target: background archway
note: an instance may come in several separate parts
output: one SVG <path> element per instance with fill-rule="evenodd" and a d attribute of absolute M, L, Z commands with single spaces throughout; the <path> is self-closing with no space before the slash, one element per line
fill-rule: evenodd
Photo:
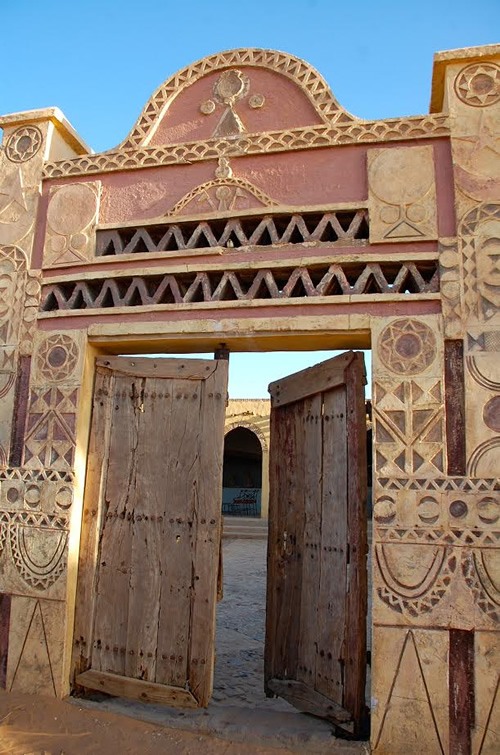
<path fill-rule="evenodd" d="M 263 452 L 261 442 L 257 434 L 250 427 L 236 426 L 226 434 L 224 444 L 223 479 L 223 494 L 222 509 L 224 515 L 261 517 L 262 475 L 262 462 Z"/>

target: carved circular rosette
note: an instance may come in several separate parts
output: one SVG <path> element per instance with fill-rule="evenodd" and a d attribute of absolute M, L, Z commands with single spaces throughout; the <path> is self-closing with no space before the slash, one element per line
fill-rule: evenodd
<path fill-rule="evenodd" d="M 422 372 L 430 366 L 436 357 L 436 339 L 432 330 L 429 326 L 414 319 L 399 319 L 386 326 L 380 336 L 378 344 L 378 353 L 385 366 L 396 374 L 403 375 L 414 375 Z"/>
<path fill-rule="evenodd" d="M 39 346 L 37 357 L 37 366 L 39 374 L 45 378 L 53 382 L 60 382 L 70 377 L 77 365 L 79 353 L 78 346 L 74 340 L 69 336 L 64 334 L 50 336 Z"/>
<path fill-rule="evenodd" d="M 457 96 L 463 103 L 473 107 L 484 107 L 492 105 L 500 100 L 500 67 L 493 63 L 478 63 L 472 64 L 463 69 L 458 75 L 455 81 L 455 91 Z"/>
<path fill-rule="evenodd" d="M 39 150 L 42 144 L 43 139 L 41 131 L 36 126 L 26 126 L 17 129 L 9 138 L 5 147 L 5 154 L 10 161 L 17 163 L 25 162 L 31 159 Z"/>

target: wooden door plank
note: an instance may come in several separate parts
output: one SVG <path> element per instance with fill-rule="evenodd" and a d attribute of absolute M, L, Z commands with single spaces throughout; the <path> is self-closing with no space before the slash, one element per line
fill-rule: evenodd
<path fill-rule="evenodd" d="M 212 692 L 215 651 L 215 625 L 217 598 L 217 579 L 222 523 L 221 503 L 224 425 L 227 389 L 228 361 L 218 360 L 216 370 L 204 381 L 200 415 L 201 425 L 197 426 L 199 434 L 197 452 L 199 463 L 199 474 L 193 490 L 196 503 L 195 512 L 197 524 L 194 558 L 194 581 L 191 605 L 191 641 L 188 677 L 191 690 L 201 706 L 207 706 Z"/>
<path fill-rule="evenodd" d="M 137 446 L 135 452 L 137 459 L 134 502 L 131 523 L 131 550 L 125 672 L 126 676 L 149 681 L 155 681 L 161 587 L 161 556 L 163 551 L 162 532 L 163 525 L 165 485 L 165 473 L 163 457 L 161 450 L 166 444 L 170 430 L 170 401 L 169 380 L 142 377 L 133 382 L 134 410 L 137 421 Z"/>
<path fill-rule="evenodd" d="M 366 426 L 366 414 L 364 396 L 364 386 L 366 382 L 363 357 L 360 353 L 356 353 L 355 358 L 350 364 L 346 375 L 348 428 L 347 437 L 348 457 L 349 461 L 347 486 L 348 496 L 348 539 L 350 555 L 349 582 L 347 587 L 346 606 L 349 627 L 346 636 L 345 660 L 347 671 L 344 687 L 344 704 L 353 712 L 358 728 L 362 727 L 365 709 L 367 606 L 367 493 Z"/>
<path fill-rule="evenodd" d="M 323 439 L 323 477 L 320 554 L 321 564 L 318 588 L 318 621 L 317 628 L 318 658 L 316 672 L 315 689 L 339 704 L 343 703 L 344 649 L 344 640 L 347 619 L 345 609 L 347 582 L 347 476 L 346 400 L 345 386 L 324 392 Z"/>
<path fill-rule="evenodd" d="M 366 424 L 364 405 L 364 363 L 362 354 L 352 352 L 271 385 L 272 393 L 270 460 L 270 517 L 268 555 L 268 584 L 265 663 L 266 694 L 279 694 L 300 709 L 319 715 L 355 734 L 363 728 L 366 625 Z M 304 543 L 298 537 L 300 565 L 283 556 L 283 531 L 292 529 L 304 533 Z M 322 434 L 316 439 L 306 419 L 316 404 L 322 405 Z M 318 559 L 311 558 L 311 541 L 314 551 L 317 544 Z M 314 448 L 317 444 L 320 462 L 314 459 Z"/>
<path fill-rule="evenodd" d="M 129 678 L 111 673 L 89 670 L 77 676 L 76 682 L 83 687 L 103 692 L 115 696 L 138 699 L 144 702 L 165 704 L 176 707 L 193 708 L 198 707 L 197 702 L 188 690 Z"/>
<path fill-rule="evenodd" d="M 304 548 L 303 553 L 299 640 L 298 655 L 300 659 L 297 670 L 297 680 L 313 684 L 316 677 L 316 665 L 319 648 L 317 643 L 318 613 L 318 586 L 320 582 L 321 564 L 321 512 L 323 465 L 322 453 L 323 437 L 323 415 L 322 396 L 320 392 L 314 396 L 304 399 L 304 434 L 303 457 L 304 492 Z"/>
<path fill-rule="evenodd" d="M 271 395 L 271 406 L 276 407 L 299 401 L 308 396 L 325 391 L 345 383 L 344 373 L 353 357 L 353 352 L 347 352 L 324 362 L 296 373 L 281 380 L 276 381 L 270 384 L 268 389 Z"/>
<path fill-rule="evenodd" d="M 189 677 L 189 652 L 193 579 L 193 542 L 196 538 L 198 525 L 195 509 L 195 490 L 199 473 L 199 465 L 197 457 L 197 444 L 203 383 L 190 385 L 188 381 L 172 380 L 168 382 L 170 387 L 170 434 L 162 455 L 164 468 L 165 490 L 163 522 L 163 547 L 160 556 L 161 586 L 161 602 L 159 620 L 157 672 L 155 681 L 170 685 L 184 685 Z"/>
<path fill-rule="evenodd" d="M 105 485 L 101 484 L 102 524 L 88 533 L 92 543 L 99 539 L 95 584 L 92 665 L 87 677 L 78 676 L 80 683 L 90 687 L 94 682 L 111 693 L 162 700 L 172 704 L 186 694 L 190 705 L 207 705 L 212 691 L 218 563 L 220 550 L 223 432 L 227 387 L 227 363 L 221 362 L 170 360 L 166 367 L 151 360 L 109 358 L 97 370 L 115 387 L 107 405 L 111 419 L 105 426 L 109 437 Z M 156 692 L 136 685 L 152 684 Z"/>
<path fill-rule="evenodd" d="M 111 427 L 112 397 L 111 398 L 113 376 L 106 372 L 98 370 L 96 374 L 87 467 L 78 570 L 78 587 L 76 597 L 73 660 L 74 675 L 90 667 L 92 643 L 92 632 L 95 598 L 96 566 L 98 555 L 99 537 L 101 522 L 103 493 L 106 483 L 109 448 L 109 435 Z"/>
<path fill-rule="evenodd" d="M 131 537 L 131 521 L 134 502 L 137 459 L 134 453 L 137 443 L 137 422 L 131 397 L 131 378 L 117 375 L 114 380 L 112 419 L 106 487 L 104 493 L 102 525 L 98 558 L 98 575 L 96 587 L 95 616 L 93 635 L 92 669 L 124 674 L 128 615 Z"/>
<path fill-rule="evenodd" d="M 271 690 L 277 695 L 286 699 L 302 712 L 309 713 L 333 722 L 350 733 L 353 732 L 354 726 L 350 712 L 315 690 L 305 683 L 291 680 L 275 679 L 271 679 L 268 683 Z"/>
<path fill-rule="evenodd" d="M 158 359 L 141 357 L 118 357 L 108 356 L 97 358 L 96 365 L 102 369 L 107 369 L 116 374 L 127 375 L 133 378 L 144 377 L 191 380 L 204 380 L 214 373 L 217 368 L 217 364 L 214 360 L 182 359 L 177 358 L 173 359 L 163 358 Z"/>
<path fill-rule="evenodd" d="M 266 620 L 265 665 L 265 684 L 268 691 L 266 680 L 275 677 L 295 678 L 297 670 L 300 618 L 298 608 L 301 604 L 303 547 L 304 537 L 304 479 L 302 466 L 297 466 L 297 459 L 301 459 L 304 448 L 304 405 L 299 404 L 277 408 L 271 414 L 269 535 L 268 542 Z"/>

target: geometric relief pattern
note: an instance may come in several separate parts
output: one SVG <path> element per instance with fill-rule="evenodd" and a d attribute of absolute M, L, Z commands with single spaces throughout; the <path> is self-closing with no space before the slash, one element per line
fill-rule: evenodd
<path fill-rule="evenodd" d="M 66 568 L 65 554 L 68 537 L 68 532 L 58 530 L 28 527 L 18 524 L 12 524 L 10 530 L 10 543 L 13 560 L 19 574 L 28 585 L 37 589 L 45 590 L 59 578 Z"/>
<path fill-rule="evenodd" d="M 31 390 L 30 406 L 25 438 L 24 461 L 25 465 L 32 468 L 41 467 L 51 467 L 61 469 L 71 469 L 74 461 L 76 412 L 78 389 L 52 387 L 47 389 L 36 387 Z"/>
<path fill-rule="evenodd" d="M 498 353 L 490 353 L 480 352 L 467 355 L 465 359 L 466 371 L 466 381 L 468 445 L 467 473 L 473 476 L 500 476 L 500 357 Z"/>
<path fill-rule="evenodd" d="M 78 346 L 74 339 L 68 335 L 64 334 L 57 334 L 47 337 L 40 345 L 37 352 L 37 369 L 40 376 L 51 382 L 60 382 L 70 377 L 74 371 L 78 360 L 79 351 Z"/>
<path fill-rule="evenodd" d="M 456 78 L 454 88 L 459 99 L 465 104 L 475 107 L 484 107 L 493 105 L 500 100 L 500 67 L 492 62 L 470 64 L 463 69 Z"/>
<path fill-rule="evenodd" d="M 66 511 L 71 507 L 73 499 L 73 492 L 72 487 L 67 481 L 56 478 L 53 469 L 51 472 L 52 480 L 34 479 L 35 475 L 26 475 L 24 480 L 17 478 L 2 481 L 0 488 L 0 511 L 19 510 L 38 511 L 51 515 Z"/>
<path fill-rule="evenodd" d="M 37 469 L 22 467 L 8 467 L 4 469 L 0 469 L 0 482 L 7 481 L 44 482 L 44 481 L 74 483 L 74 473 L 70 470 L 64 470 L 47 468 Z"/>
<path fill-rule="evenodd" d="M 13 344 L 8 346 L 0 346 L 0 374 L 6 374 L 10 375 L 16 371 L 17 357 L 16 347 Z M 0 388 L 0 398 L 4 398 L 9 391 L 9 389 L 5 389 L 4 384 Z"/>
<path fill-rule="evenodd" d="M 490 469 L 495 464 L 497 472 L 499 468 L 500 452 L 500 436 L 485 440 L 474 448 L 467 462 L 467 473 L 474 475 L 484 473 L 485 469 Z"/>
<path fill-rule="evenodd" d="M 492 530 L 458 527 L 450 529 L 441 526 L 437 527 L 418 527 L 386 526 L 378 525 L 375 531 L 377 542 L 388 543 L 413 544 L 431 544 L 443 546 L 470 547 L 475 545 L 494 550 L 500 548 L 500 530 Z"/>
<path fill-rule="evenodd" d="M 459 228 L 459 237 L 461 241 L 461 248 L 464 290 L 464 301 L 467 318 L 485 321 L 490 320 L 496 316 L 500 310 L 500 204 L 480 204 L 464 217 Z"/>
<path fill-rule="evenodd" d="M 397 660 L 385 703 L 380 700 L 379 705 L 383 704 L 378 732 L 375 732 L 373 753 L 438 753 L 444 755 L 447 750 L 443 726 L 446 708 L 443 704 L 442 693 L 437 695 L 432 688 L 436 675 L 442 673 L 447 654 L 440 646 L 448 633 L 435 633 L 436 649 L 430 633 L 407 630 Z M 382 675 L 386 677 L 395 657 L 393 649 L 392 655 L 387 652 L 387 666 Z M 399 638 L 394 636 L 394 631 L 388 630 L 393 640 L 392 648 Z M 403 734 L 409 738 L 405 742 L 405 748 L 401 747 Z M 389 637 L 383 639 L 386 645 Z M 444 688 L 446 693 L 446 682 Z"/>
<path fill-rule="evenodd" d="M 24 187 L 23 171 L 18 167 L 7 167 L 4 161 L 0 178 L 0 245 L 16 245 L 29 248 L 31 243 L 30 238 L 30 232 L 32 228 L 36 211 L 37 192 L 32 187 L 26 191 Z M 19 265 L 13 269 L 20 270 Z"/>
<path fill-rule="evenodd" d="M 122 228 L 98 230 L 96 236 L 96 256 L 105 256 L 125 254 L 168 252 L 206 248 L 210 249 L 223 247 L 236 248 L 248 246 L 270 246 L 280 244 L 300 244 L 312 242 L 334 245 L 350 244 L 356 241 L 367 241 L 369 236 L 367 210 L 362 208 L 355 210 L 347 210 L 324 212 L 281 213 L 274 217 L 268 211 L 263 217 L 259 215 L 237 218 L 216 218 L 199 221 L 181 221 L 143 226 L 139 225 Z M 190 194 L 173 208 L 169 215 L 177 214 L 185 205 L 185 201 L 192 201 L 200 190 L 205 197 L 204 185 Z M 218 210 L 209 206 L 207 211 Z"/>
<path fill-rule="evenodd" d="M 436 340 L 432 329 L 427 325 L 415 319 L 406 318 L 393 321 L 386 326 L 379 337 L 378 346 L 378 353 L 381 360 L 388 369 L 399 375 L 411 375 L 421 373 L 431 365 L 436 355 Z"/>
<path fill-rule="evenodd" d="M 43 290 L 42 311 L 75 310 L 181 304 L 196 304 L 205 302 L 275 300 L 323 297 L 345 297 L 353 295 L 384 295 L 391 297 L 399 293 L 414 295 L 438 292 L 438 283 L 435 265 L 422 268 L 416 263 L 408 261 L 397 265 L 380 263 L 361 263 L 313 264 L 302 267 L 224 270 L 207 272 L 184 272 L 156 275 L 144 275 L 54 283 L 48 284 Z"/>
<path fill-rule="evenodd" d="M 73 158 L 44 164 L 44 178 L 55 178 L 76 175 L 87 175 L 104 172 L 139 169 L 146 167 L 160 166 L 249 154 L 288 152 L 294 150 L 321 148 L 343 144 L 374 143 L 405 139 L 420 139 L 424 137 L 449 136 L 449 120 L 447 114 L 431 114 L 426 116 L 417 116 L 392 120 L 388 122 L 378 121 L 361 121 L 337 122 L 331 125 L 323 125 L 254 134 L 242 134 L 236 139 L 229 138 L 213 139 L 170 145 L 144 146 L 134 150 L 125 149 Z"/>
<path fill-rule="evenodd" d="M 425 479 L 419 478 L 400 479 L 378 478 L 373 511 L 375 540 L 379 543 L 422 544 L 460 547 L 462 549 L 479 548 L 490 552 L 500 546 L 500 478 L 488 480 L 460 478 Z"/>
<path fill-rule="evenodd" d="M 194 214 L 243 210 L 251 207 L 270 206 L 278 204 L 260 189 L 241 177 L 234 177 L 228 158 L 219 158 L 218 167 L 215 171 L 216 178 L 196 187 L 179 200 L 169 212 L 167 216 L 175 216 L 181 214 Z"/>
<path fill-rule="evenodd" d="M 43 137 L 40 129 L 31 125 L 16 129 L 11 135 L 5 146 L 5 153 L 8 159 L 13 162 L 18 163 L 24 162 L 30 160 L 38 151 L 42 145 Z"/>
<path fill-rule="evenodd" d="M 159 121 L 172 99 L 179 96 L 182 91 L 211 72 L 222 71 L 214 87 L 217 98 L 227 105 L 226 100 L 241 99 L 247 92 L 248 86 L 245 87 L 244 75 L 239 71 L 228 72 L 224 70 L 236 66 L 270 69 L 292 80 L 306 92 L 316 111 L 324 122 L 334 121 L 340 117 L 343 121 L 356 122 L 355 118 L 342 110 L 330 90 L 324 79 L 310 66 L 302 60 L 286 53 L 262 49 L 233 49 L 214 54 L 197 61 L 177 72 L 160 86 L 147 102 L 132 131 L 120 146 L 125 149 L 129 150 L 147 143 Z M 241 91 L 242 84 L 245 91 Z"/>
<path fill-rule="evenodd" d="M 476 654 L 475 661 L 475 678 L 476 682 L 475 699 L 475 728 L 473 733 L 472 752 L 476 755 L 496 755 L 500 750 L 500 731 L 498 725 L 500 718 L 500 645 L 497 632 L 476 632 L 474 638 Z"/>
<path fill-rule="evenodd" d="M 500 545 L 500 479 L 470 479 L 465 478 L 401 479 L 378 478 L 373 510 L 375 551 L 375 562 L 378 574 L 376 591 L 380 599 L 393 610 L 407 617 L 430 612 L 451 588 L 452 579 L 456 580 L 455 591 L 458 587 L 463 596 L 469 592 L 469 605 L 475 605 L 494 622 L 500 618 L 500 561 L 497 556 Z"/>
<path fill-rule="evenodd" d="M 500 572 L 498 551 L 485 551 L 481 549 L 475 549 L 471 551 L 464 551 L 462 558 L 462 572 L 466 582 L 473 594 L 475 603 L 480 609 L 496 623 L 500 623 Z"/>
<path fill-rule="evenodd" d="M 244 99 L 250 90 L 250 80 L 245 74 L 238 70 L 229 70 L 221 73 L 213 88 L 213 99 L 204 100 L 200 106 L 200 110 L 204 115 L 209 116 L 217 110 L 217 104 L 225 106 L 221 116 L 213 132 L 213 136 L 227 136 L 239 134 L 247 130 L 239 115 L 234 108 L 236 102 Z M 265 96 L 255 93 L 248 98 L 247 105 L 251 108 L 259 108 L 265 105 Z"/>
<path fill-rule="evenodd" d="M 0 346 L 0 392 L 0 467 L 6 466 L 8 462 L 9 451 L 11 443 L 12 426 L 15 398 L 16 371 L 17 359 L 17 349 L 12 346 Z"/>
<path fill-rule="evenodd" d="M 56 696 L 60 693 L 59 683 L 61 672 L 65 610 L 65 603 L 61 601 L 35 599 L 22 596 L 15 596 L 12 601 L 7 674 L 7 690 L 34 694 Z"/>
<path fill-rule="evenodd" d="M 5 522 L 1 521 L 1 518 L 0 521 L 0 556 L 1 556 L 7 541 L 7 536 L 8 528 Z"/>
<path fill-rule="evenodd" d="M 486 360 L 481 360 L 474 356 L 466 356 L 466 363 L 467 371 L 478 385 L 488 390 L 496 392 L 500 392 L 500 371 L 496 370 L 497 374 L 487 374 L 492 370 L 487 370 L 488 364 Z"/>
<path fill-rule="evenodd" d="M 99 204 L 100 182 L 89 182 L 78 184 L 71 184 L 53 189 L 50 195 L 47 211 L 47 231 L 44 252 L 44 264 L 52 266 L 90 260 L 93 252 L 92 235 Z"/>
<path fill-rule="evenodd" d="M 225 180 L 212 180 L 201 185 L 186 195 L 168 212 L 169 217 L 181 214 L 194 214 L 214 212 L 225 212 L 243 210 L 251 207 L 264 205 L 269 206 L 279 204 L 249 182 L 241 178 L 229 178 Z"/>
<path fill-rule="evenodd" d="M 10 559 L 5 550 L 1 572 L 2 576 L 2 590 L 6 590 L 6 583 L 12 584 L 13 575 L 9 576 L 9 565 L 13 564 L 17 573 L 29 587 L 39 590 L 46 590 L 59 579 L 66 569 L 67 547 L 69 532 L 69 518 L 60 515 L 29 511 L 2 511 L 0 513 L 0 545 L 7 547 L 7 542 L 10 547 Z"/>
<path fill-rule="evenodd" d="M 399 547 L 394 544 L 376 544 L 375 549 L 376 563 L 383 582 L 382 586 L 377 587 L 377 593 L 380 599 L 396 612 L 414 617 L 430 612 L 446 593 L 450 586 L 452 576 L 456 569 L 456 557 L 451 549 L 438 547 L 424 548 L 420 545 L 412 547 L 409 543 Z M 400 556 L 404 556 L 405 570 L 398 568 Z M 409 569 L 407 564 L 411 559 L 413 568 Z"/>
<path fill-rule="evenodd" d="M 26 273 L 22 272 L 17 272 L 11 269 L 11 260 L 6 260 L 0 249 L 0 344 L 11 345 L 17 343 L 22 319 L 22 313 Z"/>
<path fill-rule="evenodd" d="M 377 473 L 398 476 L 402 473 L 424 475 L 444 471 L 443 445 L 444 437 L 444 421 L 442 399 L 442 384 L 440 380 L 430 378 L 400 382 L 396 384 L 379 381 L 374 384 L 374 425 L 376 452 L 376 465 Z"/>
<path fill-rule="evenodd" d="M 441 300 L 445 338 L 459 338 L 463 336 L 464 316 L 460 260 L 457 239 L 440 239 L 438 246 L 439 252 L 439 271 Z"/>
<path fill-rule="evenodd" d="M 437 238 L 437 219 L 433 148 L 429 146 L 419 147 L 388 148 L 368 151 L 369 208 L 371 221 L 370 238 L 372 242 L 432 239 Z"/>
<path fill-rule="evenodd" d="M 490 491 L 500 491 L 500 478 L 494 478 L 447 477 L 429 479 L 423 478 L 388 478 L 378 477 L 376 483 L 381 489 L 426 491 L 426 490 L 463 492 L 470 493 Z"/>
<path fill-rule="evenodd" d="M 41 270 L 31 270 L 28 274 L 25 289 L 25 295 L 23 317 L 19 337 L 20 347 L 19 345 L 20 353 L 24 355 L 31 355 L 37 327 L 37 317 L 41 293 L 41 282 L 42 274 Z"/>

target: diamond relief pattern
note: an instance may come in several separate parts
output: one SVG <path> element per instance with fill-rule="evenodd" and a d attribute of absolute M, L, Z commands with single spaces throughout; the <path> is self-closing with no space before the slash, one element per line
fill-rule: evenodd
<path fill-rule="evenodd" d="M 374 435 L 376 446 L 376 469 L 379 474 L 399 476 L 403 473 L 425 475 L 444 471 L 443 449 L 444 431 L 444 422 L 442 400 L 442 385 L 440 380 L 432 379 L 403 381 L 396 385 L 392 383 L 376 382 L 374 386 L 375 407 L 374 412 Z"/>
<path fill-rule="evenodd" d="M 76 414 L 78 388 L 69 389 L 53 387 L 48 389 L 36 388 L 32 390 L 30 407 L 26 431 L 24 458 L 26 467 L 32 468 L 49 467 L 56 469 L 71 469 L 74 461 Z"/>

